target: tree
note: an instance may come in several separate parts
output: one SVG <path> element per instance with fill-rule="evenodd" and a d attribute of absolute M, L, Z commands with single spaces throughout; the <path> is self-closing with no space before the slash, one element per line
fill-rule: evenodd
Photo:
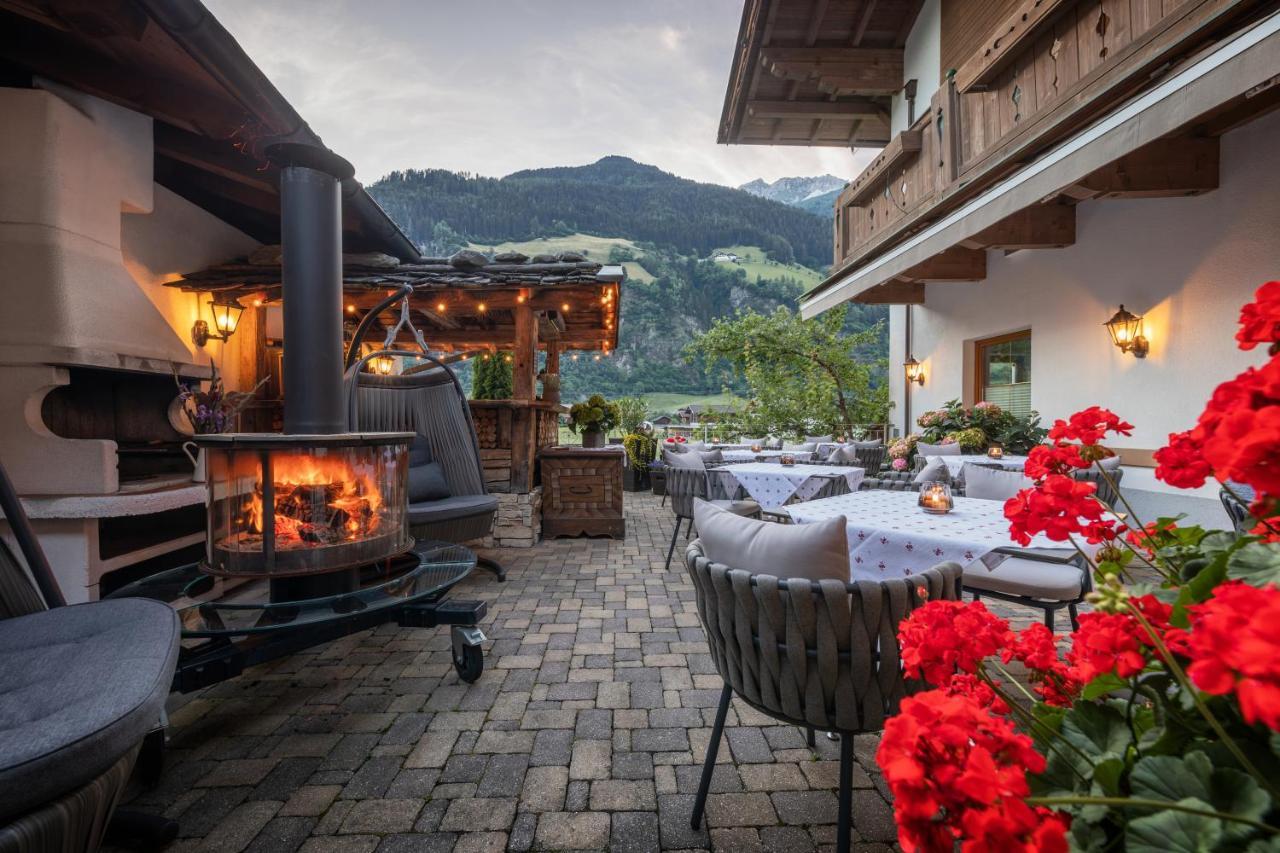
<path fill-rule="evenodd" d="M 477 400 L 490 399 L 510 399 L 513 392 L 513 369 L 507 353 L 498 353 L 474 359 L 472 398 Z"/>
<path fill-rule="evenodd" d="M 741 312 L 732 319 L 719 319 L 685 348 L 686 360 L 702 356 L 709 373 L 726 362 L 734 374 L 744 378 L 750 390 L 751 401 L 734 417 L 742 426 L 801 435 L 819 432 L 848 433 L 856 424 L 883 423 L 887 412 L 887 387 L 873 387 L 872 374 L 884 365 L 860 359 L 856 352 L 877 341 L 881 333 L 879 325 L 855 334 L 844 334 L 845 308 L 840 307 L 808 321 L 782 306 L 771 313 Z"/>

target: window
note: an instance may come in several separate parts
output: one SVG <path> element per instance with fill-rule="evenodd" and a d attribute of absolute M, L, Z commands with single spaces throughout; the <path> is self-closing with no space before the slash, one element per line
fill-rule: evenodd
<path fill-rule="evenodd" d="M 974 386 L 975 402 L 992 402 L 1019 416 L 1027 416 L 1031 410 L 1031 332 L 1025 331 L 976 341 L 975 346 L 975 360 L 976 372 Z"/>

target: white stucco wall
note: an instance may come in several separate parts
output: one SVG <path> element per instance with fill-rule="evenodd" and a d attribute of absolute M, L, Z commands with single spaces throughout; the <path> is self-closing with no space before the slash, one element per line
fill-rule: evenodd
<path fill-rule="evenodd" d="M 916 119 L 928 109 L 929 101 L 940 85 L 941 29 L 941 0 L 926 0 L 908 37 L 904 49 L 904 81 L 914 79 L 918 80 L 915 113 Z M 900 93 L 893 96 L 891 114 L 891 133 L 895 135 L 909 126 L 907 100 Z"/>
<path fill-rule="evenodd" d="M 1067 249 L 988 254 L 988 277 L 984 282 L 928 285 L 925 305 L 913 307 L 913 352 L 925 365 L 926 385 L 912 387 L 912 417 L 956 397 L 972 401 L 972 341 L 1025 328 L 1032 331 L 1032 404 L 1048 421 L 1092 404 L 1107 405 L 1137 426 L 1132 438 L 1116 441 L 1114 446 L 1147 449 L 1163 446 L 1168 433 L 1190 427 L 1216 384 L 1265 359 L 1264 351 L 1240 352 L 1233 342 L 1239 308 L 1260 284 L 1280 274 L 1280 116 L 1273 113 L 1223 137 L 1220 189 L 1194 198 L 1089 201 L 1077 206 L 1077 243 Z M 1152 352 L 1142 361 L 1113 347 L 1102 325 L 1120 304 L 1143 316 Z M 896 405 L 891 417 L 903 429 L 904 308 L 891 310 L 891 395 Z M 1149 470 L 1133 469 L 1125 485 L 1160 490 Z"/>

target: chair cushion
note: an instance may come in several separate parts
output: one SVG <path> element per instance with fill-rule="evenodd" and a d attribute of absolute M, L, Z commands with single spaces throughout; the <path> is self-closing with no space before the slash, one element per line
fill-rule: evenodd
<path fill-rule="evenodd" d="M 817 445 L 813 442 L 793 443 L 783 442 L 781 449 L 785 451 L 811 453 L 815 451 Z"/>
<path fill-rule="evenodd" d="M 834 436 L 830 435 L 823 436 L 805 436 L 805 442 L 816 445 L 824 443 L 830 443 L 834 440 Z"/>
<path fill-rule="evenodd" d="M 489 495 L 454 495 L 439 500 L 411 503 L 408 507 L 408 520 L 410 525 L 418 525 L 470 517 L 497 511 L 498 502 L 496 497 Z"/>
<path fill-rule="evenodd" d="M 408 473 L 408 499 L 410 503 L 417 503 L 438 500 L 449 497 L 451 493 L 444 470 L 441 464 L 437 462 L 431 462 L 424 464 L 410 466 Z"/>
<path fill-rule="evenodd" d="M 117 762 L 157 726 L 176 668 L 180 628 L 177 616 L 167 604 L 143 599 L 122 599 L 67 606 L 0 621 L 0 792 L 0 826 L 89 782 Z"/>
<path fill-rule="evenodd" d="M 992 569 L 987 569 L 980 560 L 963 569 L 963 584 L 965 588 L 995 592 L 1047 601 L 1073 601 L 1080 597 L 1083 578 L 1081 569 L 1071 564 L 1059 564 L 1011 556 Z"/>
<path fill-rule="evenodd" d="M 1032 486 L 1033 482 L 1021 472 L 1000 470 L 985 466 L 967 462 L 962 466 L 961 475 L 964 482 L 965 497 L 1004 501 L 1016 495 L 1018 491 Z"/>
<path fill-rule="evenodd" d="M 843 515 L 813 524 L 787 525 L 744 518 L 699 499 L 694 506 L 694 523 L 707 558 L 714 562 L 752 573 L 813 580 L 833 579 L 848 583 L 850 575 L 846 522 Z"/>
<path fill-rule="evenodd" d="M 853 445 L 844 445 L 834 449 L 828 458 L 827 461 L 833 464 L 846 465 L 855 465 L 859 462 L 856 451 L 858 449 Z"/>
<path fill-rule="evenodd" d="M 697 454 L 701 457 L 704 466 L 714 464 L 722 464 L 724 460 L 722 451 L 718 449 L 701 451 Z"/>
<path fill-rule="evenodd" d="M 724 500 L 714 500 L 707 502 L 718 508 L 742 517 L 758 517 L 763 511 L 759 503 L 753 500 Z"/>
<path fill-rule="evenodd" d="M 663 454 L 664 461 L 669 468 L 677 468 L 701 470 L 705 469 L 705 465 L 701 453 L 683 452 L 674 452 L 664 449 Z"/>
<path fill-rule="evenodd" d="M 922 442 L 917 442 L 916 446 L 917 454 L 925 456 L 937 456 L 962 455 L 962 449 L 959 443 L 941 444 L 929 444 Z"/>
<path fill-rule="evenodd" d="M 858 449 L 869 449 L 883 446 L 883 440 L 879 439 L 867 441 L 855 441 L 849 442 L 849 445 Z"/>
<path fill-rule="evenodd" d="M 1095 465 L 1110 474 L 1114 474 L 1121 466 L 1121 459 L 1118 454 L 1095 461 Z"/>
<path fill-rule="evenodd" d="M 912 482 L 918 485 L 929 482 L 949 482 L 949 472 L 942 459 L 935 457 L 927 460 L 926 464 L 915 476 Z"/>
<path fill-rule="evenodd" d="M 408 455 L 408 462 L 411 467 L 418 466 L 431 462 L 433 458 L 430 445 L 422 434 L 417 434 L 410 445 Z"/>

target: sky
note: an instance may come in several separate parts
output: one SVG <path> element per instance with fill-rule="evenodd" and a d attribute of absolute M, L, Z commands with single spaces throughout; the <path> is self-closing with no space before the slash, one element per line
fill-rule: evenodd
<path fill-rule="evenodd" d="M 205 0 L 206 4 L 329 147 L 355 164 L 358 179 L 367 184 L 393 170 L 433 167 L 499 177 L 526 168 L 587 164 L 607 155 L 621 154 L 691 179 L 736 186 L 753 179 L 831 173 L 846 180 L 858 174 L 874 153 L 837 148 L 719 145 L 715 141 L 743 0 L 275 0 Z"/>

